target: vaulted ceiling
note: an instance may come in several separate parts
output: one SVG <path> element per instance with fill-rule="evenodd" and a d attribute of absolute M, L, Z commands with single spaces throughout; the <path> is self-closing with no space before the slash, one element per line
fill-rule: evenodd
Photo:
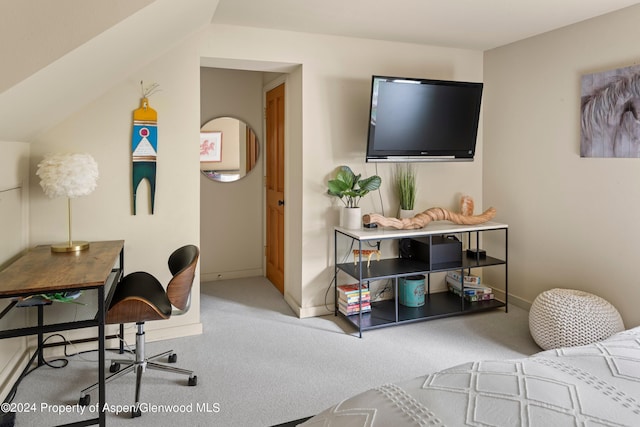
<path fill-rule="evenodd" d="M 130 71 L 156 58 L 176 43 L 212 22 L 216 23 L 367 38 L 479 50 L 486 50 L 640 3 L 635 0 L 334 0 L 130 0 L 0 0 L 0 56 L 3 70 L 0 74 L 0 140 L 28 140 L 35 134 L 58 122 L 126 77 Z M 29 105 L 28 115 L 18 107 L 25 98 L 38 100 L 38 105 Z"/>
<path fill-rule="evenodd" d="M 220 0 L 212 22 L 238 25 L 386 40 L 479 50 L 486 50 L 507 44 L 639 3 L 637 0 L 326 0 L 320 1 L 298 0 Z"/>

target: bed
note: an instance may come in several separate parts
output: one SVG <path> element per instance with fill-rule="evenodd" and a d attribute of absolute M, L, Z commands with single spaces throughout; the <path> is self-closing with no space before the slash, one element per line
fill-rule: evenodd
<path fill-rule="evenodd" d="M 525 359 L 474 361 L 396 384 L 386 384 L 349 398 L 318 414 L 300 425 L 306 427 L 390 427 L 413 426 L 598 426 L 640 426 L 640 327 L 618 333 L 603 341 L 585 346 L 546 350 Z"/>

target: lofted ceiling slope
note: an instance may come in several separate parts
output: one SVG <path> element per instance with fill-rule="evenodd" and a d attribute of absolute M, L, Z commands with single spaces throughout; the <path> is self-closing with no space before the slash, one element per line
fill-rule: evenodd
<path fill-rule="evenodd" d="M 294 0 L 221 0 L 212 21 L 218 23 L 364 38 L 414 43 L 484 51 L 637 4 L 638 0 L 402 0 L 330 0 L 316 1 Z"/>
<path fill-rule="evenodd" d="M 30 141 L 38 134 L 64 119 L 111 88 L 135 70 L 166 52 L 169 48 L 210 23 L 215 23 L 434 45 L 475 50 L 487 50 L 568 25 L 638 4 L 640 0 L 366 0 L 325 0 L 321 2 L 304 0 L 57 0 L 0 0 L 0 35 L 5 42 L 0 48 L 0 56 L 3 60 L 3 71 L 0 75 L 0 140 Z M 38 103 L 24 103 L 25 98 Z"/>
<path fill-rule="evenodd" d="M 190 35 L 208 25 L 218 4 L 218 0 L 134 0 L 135 5 L 128 5 L 105 19 L 80 4 L 90 0 L 58 0 L 54 2 L 39 0 L 25 0 L 30 3 L 56 3 L 56 10 L 46 8 L 32 13 L 42 14 L 49 13 L 48 19 L 62 19 L 67 25 L 56 26 L 56 31 L 33 33 L 27 38 L 23 32 L 11 33 L 9 40 L 28 47 L 18 53 L 26 56 L 29 46 L 37 45 L 39 39 L 43 44 L 47 38 L 59 38 L 51 44 L 57 47 L 59 56 L 47 64 L 24 66 L 28 71 L 12 79 L 18 81 L 0 92 L 0 140 L 31 142 L 40 133 L 63 120 L 104 93 L 127 77 L 132 71 L 147 64 Z M 76 30 L 69 25 L 83 18 L 95 23 L 95 29 Z M 0 15 L 6 10 L 13 11 L 12 6 L 24 0 L 0 0 Z M 12 14 L 23 21 L 19 25 L 29 25 L 28 15 L 20 8 L 21 12 Z M 108 0 L 110 7 L 127 1 Z M 59 18 L 77 13 L 79 16 Z"/>

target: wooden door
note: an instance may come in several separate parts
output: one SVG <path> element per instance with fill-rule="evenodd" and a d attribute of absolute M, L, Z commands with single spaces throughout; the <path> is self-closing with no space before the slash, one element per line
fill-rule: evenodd
<path fill-rule="evenodd" d="M 284 293 L 284 171 L 284 83 L 267 92 L 266 103 L 266 216 L 266 271 L 267 277 L 283 295 Z"/>

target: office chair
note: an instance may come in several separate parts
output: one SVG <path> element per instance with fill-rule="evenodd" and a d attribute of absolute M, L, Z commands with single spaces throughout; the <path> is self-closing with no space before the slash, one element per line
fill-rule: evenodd
<path fill-rule="evenodd" d="M 172 372 L 189 376 L 188 385 L 194 386 L 198 383 L 193 371 L 172 367 L 154 361 L 167 355 L 170 363 L 177 362 L 177 355 L 171 350 L 149 357 L 145 357 L 145 338 L 144 325 L 145 321 L 168 319 L 172 316 L 186 313 L 189 309 L 191 289 L 199 256 L 199 248 L 193 245 L 186 245 L 174 251 L 169 257 L 168 266 L 173 276 L 165 290 L 160 282 L 151 274 L 144 272 L 136 272 L 128 274 L 117 284 L 106 314 L 106 324 L 121 324 L 121 332 L 123 323 L 136 323 L 137 328 L 135 354 L 135 360 L 112 360 L 110 370 L 113 374 L 106 378 L 104 382 L 110 382 L 130 372 L 136 372 L 135 403 L 131 418 L 140 416 L 139 399 L 142 374 L 147 368 Z M 81 391 L 79 405 L 88 406 L 91 400 L 88 393 L 98 388 L 97 383 Z M 120 370 L 120 364 L 127 365 Z"/>

